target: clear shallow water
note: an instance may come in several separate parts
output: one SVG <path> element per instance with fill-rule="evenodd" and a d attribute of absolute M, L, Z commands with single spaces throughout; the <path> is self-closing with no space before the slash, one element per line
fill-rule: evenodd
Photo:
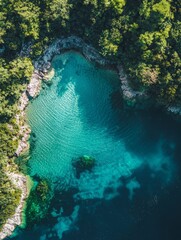
<path fill-rule="evenodd" d="M 22 240 L 37 239 L 90 240 L 152 240 L 170 240 L 181 239 L 180 229 L 181 225 L 181 188 L 180 175 L 181 145 L 180 140 L 181 128 L 180 124 L 161 113 L 154 111 L 147 112 L 143 111 L 137 112 L 124 110 L 119 93 L 119 80 L 115 72 L 99 68 L 89 62 L 79 54 L 75 52 L 69 52 L 56 57 L 52 62 L 56 72 L 51 87 L 45 87 L 40 96 L 31 103 L 27 111 L 29 123 L 32 130 L 36 135 L 36 140 L 29 163 L 32 176 L 36 175 L 51 179 L 55 194 L 49 212 L 49 217 L 33 228 L 23 230 L 17 229 L 17 234 L 13 239 Z M 75 169 L 71 166 L 72 159 L 83 155 L 90 155 L 96 159 L 96 165 L 92 171 L 82 173 L 80 178 L 76 178 Z M 67 193 L 62 194 L 61 189 L 67 189 Z"/>

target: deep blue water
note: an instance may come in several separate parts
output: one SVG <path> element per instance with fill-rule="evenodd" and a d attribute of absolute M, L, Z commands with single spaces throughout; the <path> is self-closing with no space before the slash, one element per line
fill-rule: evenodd
<path fill-rule="evenodd" d="M 11 239 L 18 240 L 43 240 L 47 239 L 80 240 L 181 240 L 181 140 L 181 124 L 177 121 L 158 110 L 141 111 L 129 110 L 124 108 L 119 89 L 119 79 L 115 72 L 99 68 L 86 60 L 83 56 L 75 52 L 68 52 L 56 57 L 53 61 L 53 66 L 55 70 L 52 86 L 45 86 L 39 97 L 32 102 L 28 108 L 27 114 L 29 123 L 33 132 L 36 136 L 36 141 L 30 156 L 29 165 L 32 176 L 46 177 L 51 180 L 54 191 L 54 196 L 47 218 L 33 227 L 22 230 L 17 228 L 16 235 Z M 72 163 L 72 159 L 86 154 L 92 156 L 96 159 L 96 164 L 91 172 L 86 171 L 77 178 Z"/>

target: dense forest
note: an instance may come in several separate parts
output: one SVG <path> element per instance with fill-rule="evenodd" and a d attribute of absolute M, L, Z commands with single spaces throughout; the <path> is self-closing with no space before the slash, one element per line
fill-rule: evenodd
<path fill-rule="evenodd" d="M 129 77 L 132 87 L 138 90 L 147 90 L 159 106 L 181 105 L 181 0 L 65 0 L 0 0 L 0 136 L 1 140 L 0 149 L 0 228 L 3 225 L 7 218 L 13 214 L 15 208 L 18 204 L 20 193 L 10 182 L 4 171 L 8 162 L 12 162 L 14 153 L 18 143 L 18 127 L 16 123 L 15 116 L 17 112 L 17 103 L 21 94 L 25 89 L 33 70 L 33 61 L 40 55 L 47 45 L 56 38 L 64 36 L 77 35 L 98 49 L 101 54 L 111 60 L 115 60 L 123 65 L 125 71 Z M 23 54 L 21 50 L 29 46 L 29 55 Z"/>

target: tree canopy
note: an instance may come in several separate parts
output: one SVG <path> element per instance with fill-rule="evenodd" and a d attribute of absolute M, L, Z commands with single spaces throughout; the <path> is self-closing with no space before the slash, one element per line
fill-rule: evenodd
<path fill-rule="evenodd" d="M 77 35 L 98 49 L 103 56 L 122 64 L 132 85 L 136 90 L 145 89 L 159 106 L 181 105 L 181 11 L 180 0 L 65 0 L 0 0 L 0 134 L 1 140 L 0 161 L 1 189 L 6 189 L 0 192 L 0 209 L 1 213 L 0 226 L 4 223 L 8 216 L 12 215 L 19 199 L 20 193 L 10 182 L 4 172 L 4 168 L 17 147 L 18 141 L 18 126 L 16 125 L 15 116 L 18 110 L 17 105 L 18 100 L 22 93 L 25 89 L 33 70 L 33 60 L 36 59 L 50 42 L 58 37 L 73 35 Z M 23 50 L 29 45 L 28 54 L 22 54 Z M 8 191 L 6 186 L 9 186 L 14 190 Z M 3 202 L 7 199 L 6 204 Z"/>

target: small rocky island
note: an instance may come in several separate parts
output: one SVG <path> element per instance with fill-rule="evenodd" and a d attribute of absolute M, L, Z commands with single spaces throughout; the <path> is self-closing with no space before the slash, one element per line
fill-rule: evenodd
<path fill-rule="evenodd" d="M 84 156 L 81 156 L 75 159 L 73 159 L 72 163 L 76 170 L 76 173 L 77 177 L 80 177 L 80 174 L 85 171 L 87 170 L 89 171 L 94 167 L 95 163 L 95 158 L 92 157 L 87 155 L 82 155 Z"/>

